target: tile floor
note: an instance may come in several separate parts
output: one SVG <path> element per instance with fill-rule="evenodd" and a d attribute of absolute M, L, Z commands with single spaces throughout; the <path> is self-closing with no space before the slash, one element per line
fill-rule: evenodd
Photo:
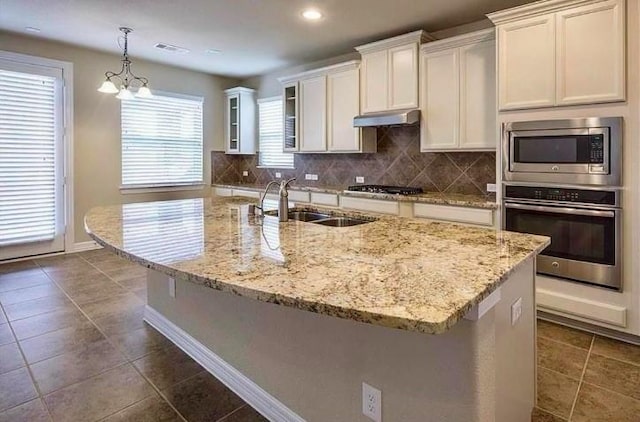
<path fill-rule="evenodd" d="M 0 265 L 0 422 L 11 421 L 189 421 L 252 422 L 265 420 L 238 397 L 142 320 L 146 292 L 145 269 L 100 250 L 64 256 Z M 640 421 L 640 348 L 539 320 L 538 331 L 538 406 L 532 418 L 533 422 L 600 421 L 614 422 Z"/>
<path fill-rule="evenodd" d="M 146 293 L 145 269 L 100 250 L 65 256 L 39 259 L 0 265 L 0 422 L 79 421 L 188 421 L 253 422 L 266 420 L 180 350 L 142 320 Z"/>

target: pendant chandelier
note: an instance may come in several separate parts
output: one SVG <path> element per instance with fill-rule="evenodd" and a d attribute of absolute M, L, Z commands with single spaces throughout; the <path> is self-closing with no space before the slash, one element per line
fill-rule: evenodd
<path fill-rule="evenodd" d="M 124 35 L 124 42 L 122 64 L 121 70 L 117 73 L 109 71 L 105 72 L 106 79 L 98 89 L 99 92 L 114 94 L 117 93 L 116 98 L 123 100 L 133 99 L 134 97 L 147 98 L 153 97 L 153 95 L 148 87 L 148 79 L 143 77 L 136 76 L 131 70 L 131 62 L 128 55 L 128 35 L 133 29 L 125 27 L 118 28 Z M 136 88 L 136 85 L 138 89 L 135 95 L 135 97 L 130 88 Z M 115 79 L 119 83 L 120 87 L 118 88 L 111 79 Z"/>

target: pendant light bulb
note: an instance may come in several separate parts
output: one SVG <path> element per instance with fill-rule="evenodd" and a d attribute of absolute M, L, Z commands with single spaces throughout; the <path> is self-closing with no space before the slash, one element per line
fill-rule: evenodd
<path fill-rule="evenodd" d="M 151 91 L 147 86 L 146 84 L 141 87 L 138 90 L 136 94 L 136 97 L 143 98 L 151 98 L 154 96 L 153 95 Z"/>
<path fill-rule="evenodd" d="M 115 97 L 121 100 L 131 100 L 135 98 L 132 92 L 127 88 L 123 86 L 122 86 L 117 96 Z"/>
<path fill-rule="evenodd" d="M 119 92 L 117 88 L 109 78 L 107 78 L 98 89 L 99 92 L 112 94 L 117 93 Z"/>

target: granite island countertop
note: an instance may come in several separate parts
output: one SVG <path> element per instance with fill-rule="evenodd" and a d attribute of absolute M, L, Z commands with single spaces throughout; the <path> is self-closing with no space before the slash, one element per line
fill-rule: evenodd
<path fill-rule="evenodd" d="M 498 209 L 499 207 L 494 198 L 480 195 L 475 195 L 437 192 L 425 192 L 421 194 L 411 195 L 387 194 L 364 192 L 347 191 L 346 187 L 328 186 L 304 186 L 294 185 L 289 188 L 293 190 L 333 194 L 372 199 L 403 202 L 412 202 L 465 207 L 473 208 L 492 209 Z M 213 188 L 217 187 L 231 189 L 241 189 L 262 192 L 266 185 L 256 184 L 213 184 Z"/>
<path fill-rule="evenodd" d="M 376 325 L 433 334 L 445 332 L 507 279 L 512 272 L 527 260 L 532 259 L 550 243 L 550 238 L 439 222 L 366 214 L 378 220 L 369 223 L 350 227 L 330 227 L 299 221 L 279 223 L 276 217 L 256 218 L 247 214 L 250 198 L 213 197 L 92 208 L 85 217 L 86 230 L 94 240 L 119 255 L 167 275 L 252 299 Z"/>

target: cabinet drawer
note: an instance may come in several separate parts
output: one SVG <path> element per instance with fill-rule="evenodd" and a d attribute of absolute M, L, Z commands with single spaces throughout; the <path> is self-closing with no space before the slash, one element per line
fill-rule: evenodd
<path fill-rule="evenodd" d="M 324 205 L 336 207 L 338 206 L 338 196 L 335 194 L 331 194 L 311 192 L 311 202 L 314 204 Z"/>
<path fill-rule="evenodd" d="M 342 196 L 341 199 L 341 206 L 345 208 L 382 213 L 387 214 L 398 215 L 399 211 L 398 206 L 398 202 L 392 201 L 386 201 Z"/>
<path fill-rule="evenodd" d="M 240 196 L 254 198 L 259 198 L 260 196 L 260 192 L 256 191 L 237 189 L 233 189 L 233 196 Z"/>
<path fill-rule="evenodd" d="M 424 218 L 447 221 L 488 226 L 494 225 L 493 218 L 493 210 L 442 205 L 424 204 L 414 204 L 414 217 L 419 218 Z"/>
<path fill-rule="evenodd" d="M 224 196 L 226 197 L 233 196 L 233 194 L 232 189 L 226 188 L 214 187 L 213 192 L 215 195 L 220 196 Z"/>
<path fill-rule="evenodd" d="M 289 195 L 288 197 L 290 201 L 298 202 L 302 202 L 306 203 L 310 202 L 310 196 L 309 192 L 301 191 L 289 191 Z"/>

